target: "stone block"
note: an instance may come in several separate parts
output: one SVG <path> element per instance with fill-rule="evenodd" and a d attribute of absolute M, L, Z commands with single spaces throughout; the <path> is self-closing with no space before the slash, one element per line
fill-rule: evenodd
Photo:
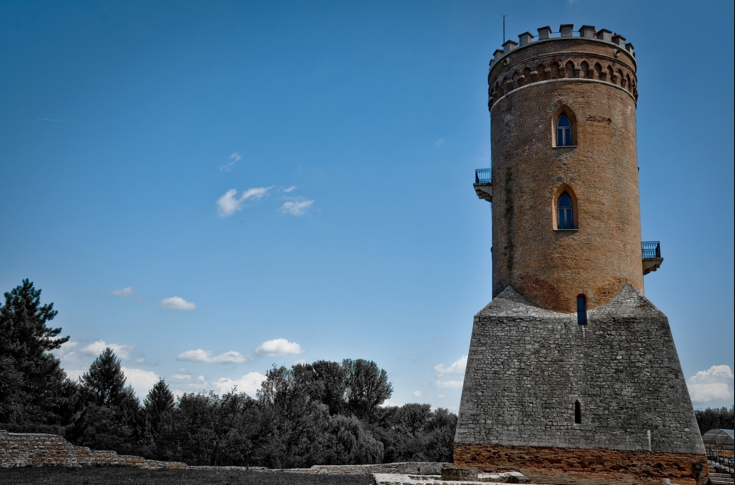
<path fill-rule="evenodd" d="M 478 470 L 473 468 L 459 467 L 444 467 L 441 471 L 441 476 L 442 480 L 453 481 L 478 481 Z"/>

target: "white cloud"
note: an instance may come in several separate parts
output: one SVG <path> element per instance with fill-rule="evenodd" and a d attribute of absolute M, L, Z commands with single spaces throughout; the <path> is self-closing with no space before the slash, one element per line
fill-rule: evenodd
<path fill-rule="evenodd" d="M 79 350 L 79 352 L 85 355 L 97 357 L 108 347 L 112 349 L 116 356 L 121 359 L 126 360 L 130 359 L 136 348 L 135 346 L 131 346 L 116 344 L 112 343 L 108 344 L 101 340 L 97 340 L 91 344 Z"/>
<path fill-rule="evenodd" d="M 271 340 L 265 342 L 256 349 L 256 354 L 261 355 L 276 356 L 294 354 L 299 354 L 303 353 L 303 350 L 299 344 L 294 342 L 290 342 L 282 338 Z"/>
<path fill-rule="evenodd" d="M 444 367 L 444 364 L 439 364 L 434 366 L 434 370 L 436 373 L 437 380 L 435 386 L 441 389 L 458 389 L 462 387 L 463 380 L 450 379 L 448 380 L 442 380 L 442 377 L 447 376 L 461 376 L 464 380 L 464 372 L 467 365 L 467 356 L 463 355 L 448 367 Z"/>
<path fill-rule="evenodd" d="M 707 403 L 720 400 L 732 400 L 734 396 L 732 383 L 733 385 L 734 376 L 732 371 L 728 365 L 716 365 L 707 370 L 698 372 L 688 380 L 687 384 L 692 401 L 699 403 Z"/>
<path fill-rule="evenodd" d="M 80 378 L 83 374 L 87 372 L 86 370 L 82 369 L 64 369 L 65 372 L 70 380 L 75 381 Z"/>
<path fill-rule="evenodd" d="M 450 389 L 454 389 L 461 388 L 463 384 L 463 381 L 459 380 L 451 380 L 447 381 L 437 380 L 435 384 L 437 388 Z"/>
<path fill-rule="evenodd" d="M 196 378 L 196 380 L 189 384 L 189 387 L 193 388 L 195 387 L 200 389 L 211 388 L 211 386 L 203 375 L 201 375 Z"/>
<path fill-rule="evenodd" d="M 284 193 L 289 193 L 296 189 L 298 187 L 294 186 L 293 186 L 286 188 L 282 189 Z"/>
<path fill-rule="evenodd" d="M 132 386 L 136 394 L 142 401 L 145 397 L 156 382 L 158 382 L 159 378 L 154 372 L 133 368 L 127 368 L 122 365 L 122 370 L 127 380 L 127 384 Z"/>
<path fill-rule="evenodd" d="M 187 369 L 180 369 L 178 373 L 168 378 L 167 381 L 168 381 L 177 386 L 177 387 L 171 389 L 177 398 L 178 397 L 187 392 L 205 392 L 208 390 L 212 389 L 212 384 L 207 381 L 205 377 L 201 375 L 196 378 L 190 373 L 185 370 Z"/>
<path fill-rule="evenodd" d="M 413 396 L 419 398 L 423 396 L 422 392 L 419 390 L 413 391 Z"/>
<path fill-rule="evenodd" d="M 234 164 L 243 158 L 236 152 L 231 154 L 228 158 L 229 162 L 227 164 L 220 166 L 220 170 L 226 171 L 230 171 L 234 168 Z"/>
<path fill-rule="evenodd" d="M 163 299 L 159 303 L 160 307 L 176 310 L 194 310 L 197 306 L 192 302 L 186 301 L 186 300 L 177 296 L 172 297 Z"/>
<path fill-rule="evenodd" d="M 253 359 L 248 354 L 247 356 L 235 351 L 224 352 L 213 356 L 213 351 L 198 349 L 196 350 L 189 350 L 179 354 L 176 359 L 178 360 L 198 362 L 210 364 L 215 363 L 242 363 Z"/>
<path fill-rule="evenodd" d="M 267 377 L 257 372 L 251 372 L 236 380 L 223 377 L 212 383 L 221 395 L 222 394 L 229 392 L 237 385 L 237 392 L 245 392 L 253 397 L 263 382 Z"/>
<path fill-rule="evenodd" d="M 78 342 L 71 341 L 67 341 L 59 348 L 54 350 L 53 352 L 56 357 L 64 361 L 74 361 L 78 360 L 79 356 L 74 350 L 77 346 Z"/>
<path fill-rule="evenodd" d="M 413 355 L 408 355 L 410 356 L 406 356 L 405 358 L 410 361 L 415 362 L 420 359 L 418 358 L 420 357 Z"/>
<path fill-rule="evenodd" d="M 219 199 L 217 201 L 219 215 L 222 217 L 228 216 L 239 210 L 242 202 L 236 198 L 237 190 L 235 189 L 230 189 Z"/>
<path fill-rule="evenodd" d="M 308 362 L 304 359 L 299 359 L 295 361 L 294 361 L 292 365 L 306 365 Z"/>
<path fill-rule="evenodd" d="M 447 368 L 445 368 L 443 364 L 439 364 L 434 367 L 434 369 L 437 373 L 437 377 L 441 377 L 447 375 L 464 375 L 468 357 L 465 355 L 461 357 Z"/>
<path fill-rule="evenodd" d="M 284 213 L 290 214 L 298 217 L 304 215 L 311 206 L 315 201 L 313 200 L 304 200 L 300 199 L 298 200 L 285 202 L 278 210 L 279 212 Z"/>
<path fill-rule="evenodd" d="M 440 394 L 437 396 L 439 399 L 443 399 L 445 396 L 444 394 Z"/>
<path fill-rule="evenodd" d="M 111 291 L 112 295 L 128 297 L 126 296 L 132 296 L 134 292 L 133 293 L 133 288 L 132 286 L 130 287 L 126 287 L 122 289 L 116 289 Z"/>
<path fill-rule="evenodd" d="M 241 193 L 241 195 L 237 198 L 237 189 L 229 189 L 222 197 L 217 200 L 218 210 L 220 217 L 227 217 L 242 209 L 243 205 L 248 199 L 259 200 L 267 196 L 272 187 L 262 187 L 249 189 Z"/>
<path fill-rule="evenodd" d="M 444 144 L 445 142 L 446 141 L 442 138 L 441 138 L 434 141 L 433 144 L 436 147 L 438 147 Z"/>
<path fill-rule="evenodd" d="M 193 376 L 189 374 L 175 374 L 168 378 L 169 382 L 178 383 L 187 383 L 191 382 Z"/>

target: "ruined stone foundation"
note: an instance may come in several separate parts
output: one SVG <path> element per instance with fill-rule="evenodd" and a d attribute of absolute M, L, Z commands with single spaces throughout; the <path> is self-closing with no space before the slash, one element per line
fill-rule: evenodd
<path fill-rule="evenodd" d="M 588 312 L 588 325 L 578 325 L 577 316 L 538 308 L 509 286 L 475 317 L 455 440 L 454 465 L 492 471 L 510 467 L 522 469 L 540 483 L 543 473 L 572 472 L 655 480 L 670 478 L 679 483 L 705 483 L 708 472 L 704 448 L 666 316 L 631 285 L 627 284 L 610 302 Z"/>

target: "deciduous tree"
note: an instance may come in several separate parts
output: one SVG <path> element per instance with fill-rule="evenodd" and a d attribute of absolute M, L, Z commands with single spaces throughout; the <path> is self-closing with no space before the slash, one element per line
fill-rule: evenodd
<path fill-rule="evenodd" d="M 330 409 L 324 404 L 314 399 L 307 393 L 303 392 L 303 380 L 296 380 L 294 370 L 275 366 L 267 372 L 267 379 L 262 383 L 257 395 L 263 412 L 272 416 L 272 437 L 258 453 L 264 465 L 272 468 L 310 466 L 319 462 L 323 452 Z"/>
<path fill-rule="evenodd" d="M 392 385 L 388 380 L 387 372 L 379 368 L 375 362 L 361 359 L 354 360 L 346 359 L 341 363 L 344 370 L 347 387 L 347 400 L 346 407 L 348 412 L 362 420 L 368 420 L 376 408 L 392 395 L 393 390 Z"/>

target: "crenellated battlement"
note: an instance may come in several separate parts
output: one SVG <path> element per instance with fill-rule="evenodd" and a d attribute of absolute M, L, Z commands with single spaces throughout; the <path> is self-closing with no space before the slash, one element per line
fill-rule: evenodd
<path fill-rule="evenodd" d="M 626 38 L 618 34 L 606 29 L 596 30 L 595 26 L 583 25 L 576 33 L 579 35 L 574 36 L 573 24 L 561 24 L 558 32 L 553 32 L 549 26 L 538 28 L 538 35 L 534 36 L 530 31 L 519 35 L 519 43 L 509 39 L 502 45 L 503 49 L 499 49 L 494 52 L 494 57 L 490 62 L 491 68 L 506 55 L 515 50 L 538 42 L 560 40 L 564 40 L 575 37 L 609 43 L 614 45 L 630 53 L 631 56 L 635 57 L 634 47 L 632 43 L 626 43 Z"/>
<path fill-rule="evenodd" d="M 635 101 L 638 97 L 635 54 L 633 44 L 626 41 L 625 37 L 606 29 L 597 30 L 592 25 L 584 25 L 576 32 L 572 24 L 562 24 L 556 33 L 549 26 L 539 28 L 536 37 L 530 31 L 519 35 L 519 41 L 508 40 L 503 44 L 502 49 L 497 49 L 490 63 L 490 71 L 488 75 L 489 93 L 489 108 L 491 109 L 498 100 L 511 91 L 529 84 L 547 81 L 569 80 L 601 82 L 614 85 L 628 92 Z"/>

